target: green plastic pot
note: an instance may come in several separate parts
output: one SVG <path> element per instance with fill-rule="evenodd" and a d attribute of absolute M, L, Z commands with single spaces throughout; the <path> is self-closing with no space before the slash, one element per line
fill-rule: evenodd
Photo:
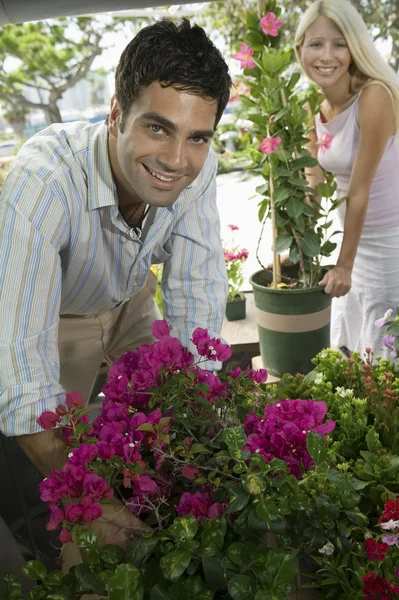
<path fill-rule="evenodd" d="M 250 279 L 253 288 L 257 319 L 261 355 L 264 365 L 272 375 L 279 377 L 286 373 L 295 374 L 300 373 L 305 374 L 312 370 L 313 366 L 311 361 L 321 350 L 330 346 L 330 322 L 331 298 L 324 293 L 323 288 L 318 287 L 307 289 L 274 289 L 266 286 L 272 282 L 272 273 L 262 270 L 252 275 Z"/>
<path fill-rule="evenodd" d="M 246 301 L 245 297 L 242 298 L 238 296 L 235 300 L 227 302 L 225 312 L 227 320 L 230 321 L 245 319 L 246 315 Z"/>

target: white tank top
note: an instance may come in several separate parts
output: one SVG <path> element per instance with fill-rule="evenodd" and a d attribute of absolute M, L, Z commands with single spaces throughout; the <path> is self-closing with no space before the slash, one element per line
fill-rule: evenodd
<path fill-rule="evenodd" d="M 320 114 L 316 115 L 315 123 L 317 136 L 319 140 L 326 131 L 332 136 L 331 147 L 323 151 L 319 148 L 318 159 L 323 169 L 334 174 L 337 182 L 337 197 L 347 196 L 352 168 L 354 163 L 358 146 L 360 131 L 358 121 L 358 97 L 348 108 L 326 123 L 322 122 Z M 370 190 L 369 202 L 364 227 L 365 229 L 388 228 L 399 226 L 399 143 L 395 136 L 391 136 L 388 141 L 386 149 L 373 179 Z M 346 202 L 338 210 L 339 217 L 343 224 L 345 214 Z"/>

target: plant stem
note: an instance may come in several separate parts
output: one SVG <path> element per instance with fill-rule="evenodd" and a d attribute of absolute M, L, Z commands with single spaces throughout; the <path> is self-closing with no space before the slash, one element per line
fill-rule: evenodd
<path fill-rule="evenodd" d="M 272 233 L 273 267 L 273 288 L 277 289 L 278 285 L 281 281 L 281 265 L 279 257 L 277 253 L 277 242 L 278 230 L 276 220 L 276 210 L 273 195 L 274 197 L 274 186 L 272 174 L 272 167 L 270 164 L 269 179 L 269 191 L 271 207 Z"/>
<path fill-rule="evenodd" d="M 304 284 L 306 287 L 306 274 L 305 269 L 304 258 L 302 250 L 300 246 L 300 244 L 297 232 L 294 227 L 295 226 L 291 225 L 291 230 L 295 239 L 298 249 L 299 261 L 300 265 L 300 269 L 303 275 Z"/>

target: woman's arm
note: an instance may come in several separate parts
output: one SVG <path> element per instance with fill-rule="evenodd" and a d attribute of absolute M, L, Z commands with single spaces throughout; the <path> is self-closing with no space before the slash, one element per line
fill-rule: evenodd
<path fill-rule="evenodd" d="M 364 89 L 359 100 L 359 117 L 360 138 L 347 195 L 347 201 L 343 240 L 336 267 L 328 272 L 319 285 L 326 287 L 324 292 L 333 297 L 345 296 L 351 288 L 351 275 L 359 241 L 363 227 L 369 199 L 370 188 L 377 169 L 386 148 L 389 138 L 395 132 L 395 114 L 392 99 L 388 90 L 382 85 L 375 84 Z"/>

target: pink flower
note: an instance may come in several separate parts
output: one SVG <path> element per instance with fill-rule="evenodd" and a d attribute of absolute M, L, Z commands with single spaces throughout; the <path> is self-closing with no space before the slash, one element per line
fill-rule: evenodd
<path fill-rule="evenodd" d="M 268 372 L 266 369 L 252 370 L 252 369 L 248 371 L 248 377 L 250 378 L 257 383 L 263 383 L 267 381 L 268 376 Z"/>
<path fill-rule="evenodd" d="M 102 513 L 102 508 L 100 502 L 95 502 L 92 496 L 85 495 L 82 499 L 79 505 L 82 510 L 82 517 L 84 523 L 89 523 L 101 517 Z"/>
<path fill-rule="evenodd" d="M 254 50 L 244 43 L 242 43 L 239 51 L 234 54 L 233 58 L 240 61 L 240 65 L 242 69 L 246 68 L 253 69 L 256 65 L 252 57 L 254 53 Z"/>
<path fill-rule="evenodd" d="M 74 407 L 84 408 L 85 404 L 81 395 L 81 394 L 75 391 L 71 391 L 73 392 L 68 392 L 66 395 L 66 405 L 68 409 L 70 409 Z"/>
<path fill-rule="evenodd" d="M 152 332 L 155 338 L 160 339 L 162 339 L 162 337 L 169 337 L 170 333 L 169 325 L 168 324 L 166 320 L 156 320 L 152 325 Z"/>
<path fill-rule="evenodd" d="M 260 146 L 259 145 L 259 150 L 267 155 L 269 155 L 273 152 L 275 151 L 279 151 L 279 145 L 282 141 L 280 137 L 267 137 L 265 138 L 264 138 Z"/>
<path fill-rule="evenodd" d="M 191 340 L 197 348 L 198 354 L 201 356 L 206 356 L 210 360 L 216 361 L 217 360 L 223 362 L 227 360 L 232 356 L 232 349 L 227 345 L 222 343 L 220 339 L 214 338 L 211 339 L 207 330 L 200 328 L 196 328 L 193 333 Z"/>
<path fill-rule="evenodd" d="M 59 539 L 62 544 L 69 543 L 67 542 L 72 542 L 72 536 L 70 532 L 66 528 L 62 528 L 59 537 Z"/>
<path fill-rule="evenodd" d="M 220 503 L 213 503 L 211 495 L 208 493 L 197 492 L 194 494 L 187 492 L 182 495 L 179 505 L 175 506 L 176 511 L 179 516 L 183 516 L 190 514 L 196 517 L 199 522 L 205 518 L 212 518 L 223 515 L 225 511 L 225 506 Z"/>
<path fill-rule="evenodd" d="M 73 523 L 77 523 L 80 519 L 83 513 L 83 510 L 81 506 L 77 504 L 73 503 L 70 503 L 66 508 L 66 517 L 69 522 Z"/>
<path fill-rule="evenodd" d="M 260 21 L 260 26 L 265 34 L 274 37 L 278 35 L 282 22 L 281 20 L 277 18 L 275 14 L 269 11 Z"/>
<path fill-rule="evenodd" d="M 63 521 L 65 517 L 65 515 L 64 510 L 60 509 L 57 505 L 51 503 L 49 507 L 50 511 L 50 520 L 46 525 L 46 529 L 49 531 L 56 530 Z"/>
<path fill-rule="evenodd" d="M 199 477 L 200 473 L 200 471 L 195 467 L 191 465 L 184 465 L 182 469 L 182 472 L 183 476 L 190 480 L 193 480 Z"/>
<path fill-rule="evenodd" d="M 56 424 L 60 422 L 60 416 L 59 416 L 53 412 L 49 411 L 44 411 L 36 421 L 39 426 L 46 430 L 52 429 Z"/>
<path fill-rule="evenodd" d="M 233 224 L 229 224 L 231 225 L 228 225 L 228 228 L 232 231 L 238 231 L 239 229 L 239 227 Z"/>
<path fill-rule="evenodd" d="M 332 143 L 333 137 L 329 132 L 324 132 L 320 139 L 319 139 L 317 143 L 319 146 L 321 153 L 323 153 L 327 150 L 330 149 Z"/>
<path fill-rule="evenodd" d="M 388 545 L 389 546 L 398 545 L 399 540 L 399 536 L 398 534 L 388 533 L 389 534 L 385 534 L 382 538 L 382 541 L 383 543 Z"/>

